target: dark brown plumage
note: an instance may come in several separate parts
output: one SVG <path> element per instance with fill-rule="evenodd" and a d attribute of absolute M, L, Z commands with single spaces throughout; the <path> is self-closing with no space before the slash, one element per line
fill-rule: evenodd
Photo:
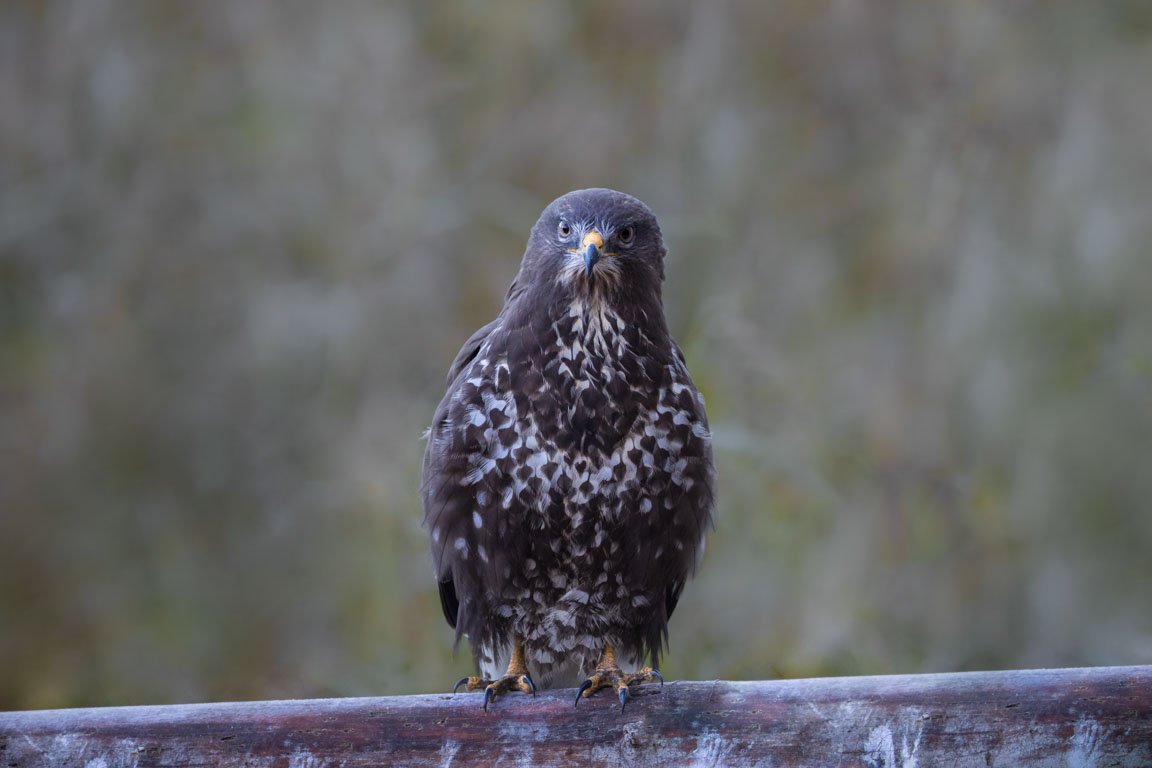
<path fill-rule="evenodd" d="M 461 637 L 468 637 L 485 680 L 472 679 L 470 690 L 487 684 L 513 656 L 502 691 L 531 684 L 506 681 L 532 672 L 543 685 L 575 684 L 606 658 L 618 673 L 611 650 L 631 661 L 657 660 L 681 589 L 697 565 L 712 518 L 714 478 L 711 443 L 703 402 L 666 327 L 661 298 L 665 249 L 657 219 L 641 201 L 610 189 L 572 191 L 549 205 L 532 230 L 520 271 L 509 289 L 499 316 L 468 339 L 450 368 L 446 393 L 435 413 L 424 461 L 422 496 L 445 617 Z M 593 676 L 596 687 L 626 684 Z"/>

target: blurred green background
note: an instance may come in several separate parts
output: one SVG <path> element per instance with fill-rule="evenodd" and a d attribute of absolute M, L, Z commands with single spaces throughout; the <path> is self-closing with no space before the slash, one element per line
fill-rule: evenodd
<path fill-rule="evenodd" d="M 719 527 L 671 625 L 668 678 L 756 678 L 1152 662 L 1152 5 L 1145 3 L 712 2 L 474 3 L 133 2 L 0 2 L 0 708 L 444 691 L 472 666 L 466 651 L 453 660 L 419 520 L 421 439 L 459 344 L 497 311 L 537 215 L 551 199 L 573 188 L 608 185 L 638 195 L 659 215 L 670 248 L 665 296 L 669 321 L 709 402 L 719 468 Z"/>

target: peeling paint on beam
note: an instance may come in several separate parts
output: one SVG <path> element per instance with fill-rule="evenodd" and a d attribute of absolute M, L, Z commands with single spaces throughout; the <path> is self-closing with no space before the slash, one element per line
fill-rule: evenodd
<path fill-rule="evenodd" d="M 611 697 L 598 696 L 573 709 L 574 691 L 543 691 L 535 698 L 511 694 L 481 712 L 479 694 L 155 706 L 0 713 L 0 765 L 12 768 L 65 765 L 89 767 L 206 765 L 305 768 L 399 764 L 415 766 L 569 766 L 573 765 L 766 766 L 833 765 L 914 768 L 918 766 L 1152 766 L 1152 666 L 748 682 L 686 682 L 640 688 L 623 714 Z"/>

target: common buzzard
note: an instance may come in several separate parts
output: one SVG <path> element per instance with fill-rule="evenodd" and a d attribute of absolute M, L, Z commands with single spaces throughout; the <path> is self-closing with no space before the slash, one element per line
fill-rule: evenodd
<path fill-rule="evenodd" d="M 615 660 L 656 665 L 667 638 L 667 625 L 685 583 L 698 564 L 712 519 L 715 471 L 704 403 L 688 372 L 682 352 L 668 333 L 661 298 L 665 250 L 658 222 L 645 203 L 609 189 L 587 189 L 565 194 L 547 207 L 532 230 L 522 264 L 497 318 L 471 335 L 450 367 L 446 392 L 434 414 L 423 465 L 422 499 L 444 614 L 457 638 L 468 637 L 481 676 L 462 679 L 468 690 L 486 690 L 484 704 L 507 691 L 582 684 L 575 701 L 605 687 L 615 688 L 623 707 L 631 685 L 661 678 L 651 667 L 626 675 Z"/>

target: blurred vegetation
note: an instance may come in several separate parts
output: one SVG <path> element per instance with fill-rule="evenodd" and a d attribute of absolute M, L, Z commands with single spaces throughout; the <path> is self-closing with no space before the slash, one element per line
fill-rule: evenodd
<path fill-rule="evenodd" d="M 581 186 L 615 186 L 645 199 L 661 218 L 670 248 L 665 298 L 670 322 L 709 401 L 720 473 L 720 520 L 702 569 L 672 622 L 669 678 L 742 678 L 1152 662 L 1152 470 L 1152 215 L 1151 6 L 1144 3 L 723 2 L 539 3 L 18 2 L 0 2 L 0 708 L 441 691 L 471 666 L 466 652 L 453 661 L 419 521 L 421 438 L 458 345 L 497 311 L 537 213 L 555 196 Z"/>

